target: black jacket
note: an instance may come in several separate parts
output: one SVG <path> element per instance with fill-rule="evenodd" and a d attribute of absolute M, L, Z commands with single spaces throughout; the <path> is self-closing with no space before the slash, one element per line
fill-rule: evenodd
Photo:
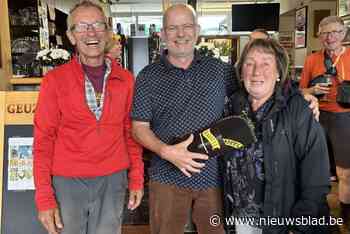
<path fill-rule="evenodd" d="M 329 173 L 329 164 L 326 140 L 322 129 L 320 125 L 314 118 L 312 113 L 303 97 L 295 87 L 288 85 L 283 90 L 279 89 L 275 92 L 273 105 L 264 119 L 262 124 L 265 179 L 265 186 L 263 216 L 266 217 L 320 217 L 328 215 L 328 208 L 326 196 L 330 190 Z M 295 233 L 328 233 L 325 226 L 284 225 L 264 227 L 263 233 L 286 233 L 291 230 Z M 229 100 L 227 107 L 230 114 L 241 114 L 244 105 L 247 105 L 247 94 L 242 90 L 235 93 Z M 231 212 L 229 207 L 225 207 L 225 216 L 229 217 Z M 230 159 L 227 157 L 222 157 L 224 161 Z"/>

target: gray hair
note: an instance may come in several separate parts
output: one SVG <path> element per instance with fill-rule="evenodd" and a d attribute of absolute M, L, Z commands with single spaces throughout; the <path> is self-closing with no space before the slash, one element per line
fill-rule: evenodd
<path fill-rule="evenodd" d="M 337 16 L 329 16 L 324 18 L 323 18 L 319 24 L 319 29 L 318 33 L 321 33 L 321 28 L 329 24 L 333 23 L 337 23 L 344 27 L 345 30 L 346 28 L 346 27 L 343 20 L 341 20 L 343 19 Z"/>
<path fill-rule="evenodd" d="M 166 26 L 168 16 L 169 12 L 175 9 L 179 8 L 186 9 L 190 11 L 192 15 L 194 25 L 195 24 L 197 24 L 197 16 L 196 12 L 192 6 L 187 4 L 175 4 L 166 9 L 166 10 L 163 15 L 163 28 L 167 27 Z"/>
<path fill-rule="evenodd" d="M 246 59 L 249 52 L 254 49 L 262 50 L 263 52 L 274 55 L 274 56 L 276 60 L 277 68 L 279 74 L 279 78 L 282 85 L 287 79 L 288 75 L 288 73 L 289 57 L 286 51 L 275 39 L 270 38 L 268 39 L 256 39 L 250 42 L 246 45 L 238 62 L 236 68 L 237 78 L 238 76 L 241 81 L 242 79 L 241 77 L 243 65 Z"/>
<path fill-rule="evenodd" d="M 103 8 L 99 5 L 95 3 L 88 0 L 83 0 L 75 5 L 69 12 L 69 14 L 67 18 L 67 30 L 70 31 L 73 25 L 72 18 L 73 13 L 79 8 L 95 8 L 101 12 L 104 16 L 106 21 L 105 13 L 104 12 Z M 108 24 L 107 25 L 108 27 Z"/>

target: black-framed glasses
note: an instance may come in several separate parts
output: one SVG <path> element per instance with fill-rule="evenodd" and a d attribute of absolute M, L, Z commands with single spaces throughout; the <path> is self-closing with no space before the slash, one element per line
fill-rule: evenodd
<path fill-rule="evenodd" d="M 344 31 L 342 30 L 332 30 L 334 31 L 324 32 L 320 32 L 319 34 L 320 36 L 325 38 L 329 36 L 338 36 Z"/>
<path fill-rule="evenodd" d="M 80 33 L 87 32 L 90 28 L 95 31 L 97 32 L 101 32 L 106 30 L 107 28 L 107 24 L 104 22 L 96 21 L 98 22 L 90 23 L 92 24 L 82 22 L 72 25 L 70 29 L 72 31 Z"/>

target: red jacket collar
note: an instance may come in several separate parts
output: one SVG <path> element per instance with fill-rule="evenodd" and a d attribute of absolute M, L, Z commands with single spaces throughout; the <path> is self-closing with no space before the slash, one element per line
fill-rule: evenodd
<path fill-rule="evenodd" d="M 108 79 L 114 79 L 125 80 L 123 73 L 124 73 L 123 68 L 114 60 L 107 56 L 104 58 L 107 59 L 111 62 L 111 71 Z M 74 55 L 71 61 L 71 62 L 74 68 L 76 68 L 80 74 L 84 74 L 81 64 L 79 61 L 78 56 Z M 82 77 L 84 77 L 83 75 Z"/>

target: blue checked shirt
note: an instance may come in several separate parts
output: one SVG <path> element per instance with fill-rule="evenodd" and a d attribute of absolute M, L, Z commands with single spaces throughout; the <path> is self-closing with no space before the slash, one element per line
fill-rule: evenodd
<path fill-rule="evenodd" d="M 137 76 L 133 103 L 132 116 L 133 120 L 149 122 L 152 130 L 156 136 L 166 143 L 170 143 L 173 139 L 198 130 L 208 126 L 215 121 L 221 118 L 223 114 L 225 100 L 226 96 L 230 96 L 234 87 L 234 80 L 232 76 L 232 67 L 214 58 L 204 57 L 196 54 L 191 66 L 187 69 L 178 68 L 169 63 L 165 56 L 162 57 L 160 62 L 146 66 Z M 213 158 L 207 161 L 205 166 L 200 173 L 194 173 L 190 178 L 186 176 L 177 168 L 174 165 L 158 156 L 154 156 L 151 161 L 151 165 L 149 171 L 150 179 L 165 184 L 174 184 L 180 187 L 196 189 L 203 189 L 220 186 L 220 181 L 218 163 L 217 158 Z"/>

